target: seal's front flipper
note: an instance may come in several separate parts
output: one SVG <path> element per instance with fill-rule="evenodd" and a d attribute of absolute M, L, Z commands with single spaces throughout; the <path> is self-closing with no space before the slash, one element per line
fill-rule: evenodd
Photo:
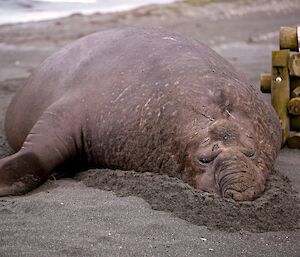
<path fill-rule="evenodd" d="M 81 147 L 82 135 L 76 130 L 80 130 L 80 124 L 76 122 L 77 115 L 74 112 L 73 105 L 67 104 L 63 102 L 64 104 L 57 103 L 46 110 L 39 119 L 30 132 L 25 141 L 21 149 L 16 153 L 0 160 L 0 196 L 11 195 L 16 195 L 23 194 L 33 189 L 48 178 L 52 173 L 56 167 L 77 156 L 78 151 Z"/>

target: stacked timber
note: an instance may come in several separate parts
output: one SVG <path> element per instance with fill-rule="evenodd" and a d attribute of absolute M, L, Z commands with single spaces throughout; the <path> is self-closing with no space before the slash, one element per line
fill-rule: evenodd
<path fill-rule="evenodd" d="M 300 27 L 280 27 L 280 50 L 274 51 L 272 53 L 272 70 L 270 74 L 265 73 L 261 74 L 261 91 L 264 93 L 271 93 L 271 101 L 274 108 L 278 115 L 281 124 L 282 132 L 282 137 L 283 147 L 286 143 L 288 147 L 300 149 L 300 50 Z"/>

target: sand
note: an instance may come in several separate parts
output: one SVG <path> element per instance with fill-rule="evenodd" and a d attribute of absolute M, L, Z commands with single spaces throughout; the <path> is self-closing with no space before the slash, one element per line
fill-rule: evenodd
<path fill-rule="evenodd" d="M 167 176 L 161 176 L 151 173 L 138 174 L 132 171 L 91 170 L 87 172 L 83 172 L 75 177 L 78 180 L 89 186 L 105 190 L 110 190 L 114 192 L 119 196 L 136 196 L 141 197 L 146 200 L 154 210 L 167 211 L 171 212 L 176 216 L 197 225 L 204 225 L 211 229 L 215 229 L 224 230 L 229 232 L 245 230 L 253 232 L 292 230 L 298 228 L 298 221 L 300 217 L 300 212 L 299 203 L 290 187 L 287 179 L 276 171 L 269 179 L 267 184 L 267 188 L 263 196 L 254 201 L 240 203 L 232 200 L 222 199 L 215 195 L 198 191 L 176 178 L 171 178 Z"/>
<path fill-rule="evenodd" d="M 299 256 L 300 251 L 299 210 L 300 176 L 300 151 L 284 148 L 277 159 L 274 172 L 268 182 L 266 193 L 254 202 L 238 203 L 195 190 L 177 179 L 147 173 L 139 174 L 132 171 L 92 170 L 78 174 L 74 177 L 48 181 L 42 186 L 25 196 L 0 198 L 0 256 L 211 256 Z M 251 83 L 258 85 L 259 74 L 270 70 L 271 50 L 278 49 L 278 27 L 286 25 L 300 25 L 299 15 L 300 7 L 298 1 L 232 1 L 228 3 L 214 3 L 203 6 L 176 4 L 165 6 L 152 6 L 118 14 L 83 16 L 78 15 L 53 21 L 0 26 L 0 156 L 8 155 L 10 150 L 5 139 L 3 125 L 5 111 L 14 92 L 21 86 L 32 71 L 43 59 L 64 44 L 91 32 L 108 28 L 127 25 L 160 27 L 198 39 L 205 42 L 230 61 L 239 71 L 243 72 Z"/>

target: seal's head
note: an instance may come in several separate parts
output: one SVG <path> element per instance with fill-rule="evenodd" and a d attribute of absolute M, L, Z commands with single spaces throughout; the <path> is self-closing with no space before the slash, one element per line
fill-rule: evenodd
<path fill-rule="evenodd" d="M 264 191 L 267 174 L 257 157 L 258 154 L 253 136 L 253 129 L 250 124 L 237 124 L 230 120 L 226 119 L 221 119 L 214 122 L 209 126 L 205 137 L 198 138 L 189 143 L 185 157 L 185 167 L 183 173 L 183 179 L 197 188 L 204 191 L 217 193 L 223 197 L 232 198 L 238 201 L 246 201 L 255 199 Z"/>

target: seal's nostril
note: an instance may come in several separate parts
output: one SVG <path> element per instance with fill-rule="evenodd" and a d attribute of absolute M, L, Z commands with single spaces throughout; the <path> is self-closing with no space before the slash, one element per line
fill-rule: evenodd
<path fill-rule="evenodd" d="M 243 196 L 240 192 L 230 189 L 228 190 L 226 190 L 225 194 L 224 192 L 224 197 L 226 198 L 230 198 L 236 201 L 243 201 L 244 199 L 243 200 Z"/>

